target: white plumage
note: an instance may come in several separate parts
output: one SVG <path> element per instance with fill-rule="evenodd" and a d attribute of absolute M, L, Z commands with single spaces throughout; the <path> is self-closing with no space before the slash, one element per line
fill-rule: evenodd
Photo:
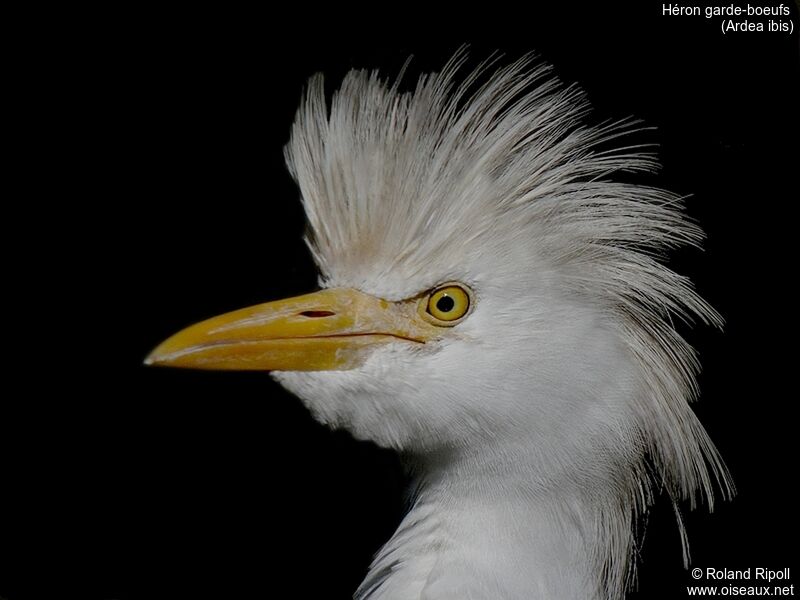
<path fill-rule="evenodd" d="M 561 85 L 546 67 L 526 58 L 490 74 L 488 64 L 458 82 L 465 58 L 461 52 L 438 74 L 422 77 L 409 94 L 363 70 L 349 73 L 327 109 L 321 77 L 311 79 L 286 148 L 287 163 L 298 184 L 310 226 L 308 241 L 320 270 L 322 288 L 350 288 L 387 301 L 413 299 L 445 282 L 460 282 L 472 290 L 475 302 L 467 318 L 423 344 L 400 339 L 373 347 L 358 366 L 344 370 L 278 371 L 274 376 L 305 403 L 318 420 L 403 453 L 417 475 L 413 505 L 394 536 L 379 553 L 356 597 L 363 600 L 574 599 L 622 598 L 632 570 L 633 523 L 653 500 L 652 489 L 664 485 L 674 501 L 706 499 L 711 507 L 714 482 L 729 494 L 729 478 L 712 444 L 687 403 L 696 396 L 696 357 L 671 324 L 671 318 L 721 325 L 721 318 L 693 290 L 690 283 L 658 261 L 664 250 L 701 241 L 701 230 L 682 216 L 680 199 L 667 191 L 613 180 L 616 173 L 651 170 L 655 160 L 637 147 L 621 147 L 617 139 L 634 127 L 630 122 L 591 127 L 581 123 L 589 106 L 579 90 Z"/>
<path fill-rule="evenodd" d="M 478 294 L 475 312 L 449 346 L 421 356 L 388 348 L 359 371 L 280 374 L 278 379 L 302 398 L 320 420 L 413 455 L 422 476 L 416 505 L 379 557 L 358 596 L 373 598 L 532 598 L 619 597 L 632 551 L 631 523 L 650 501 L 653 478 L 664 481 L 675 499 L 712 496 L 712 480 L 727 479 L 712 444 L 686 402 L 695 395 L 695 355 L 669 323 L 670 314 L 720 325 L 720 317 L 692 290 L 688 281 L 659 263 L 654 255 L 679 244 L 700 242 L 701 231 L 682 217 L 679 199 L 666 191 L 611 181 L 614 172 L 652 169 L 655 161 L 636 149 L 598 150 L 627 127 L 623 124 L 591 128 L 580 123 L 588 105 L 576 87 L 562 87 L 542 64 L 532 69 L 527 58 L 497 72 L 471 93 L 481 69 L 458 85 L 455 78 L 464 57 L 458 55 L 440 74 L 421 78 L 413 93 L 403 94 L 373 73 L 350 72 L 327 112 L 321 77 L 312 78 L 287 148 L 287 162 L 299 185 L 311 228 L 309 241 L 325 287 L 351 286 L 391 300 L 412 297 L 445 280 L 467 281 Z M 656 470 L 648 474 L 644 459 L 649 452 Z M 461 455 L 439 459 L 440 451 Z"/>

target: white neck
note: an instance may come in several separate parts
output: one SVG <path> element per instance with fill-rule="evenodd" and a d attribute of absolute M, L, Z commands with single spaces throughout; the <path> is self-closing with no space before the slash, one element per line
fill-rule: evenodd
<path fill-rule="evenodd" d="M 597 484 L 603 477 L 592 476 L 591 497 L 587 497 L 584 486 L 562 486 L 546 494 L 533 473 L 519 477 L 529 467 L 509 457 L 517 453 L 505 448 L 486 452 L 484 457 L 435 458 L 422 466 L 415 502 L 393 537 L 378 554 L 364 583 L 356 594 L 357 600 L 462 600 L 470 598 L 491 598 L 495 600 L 537 599 L 586 600 L 615 597 L 620 594 L 630 542 L 630 513 L 614 499 L 611 487 Z M 609 550 L 609 541 L 617 548 Z"/>

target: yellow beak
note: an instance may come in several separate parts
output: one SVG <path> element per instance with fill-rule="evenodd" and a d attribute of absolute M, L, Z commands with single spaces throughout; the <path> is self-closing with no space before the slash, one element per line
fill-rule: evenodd
<path fill-rule="evenodd" d="M 423 320 L 418 313 L 415 301 L 388 302 L 353 289 L 338 288 L 325 290 L 293 298 L 258 305 L 224 314 L 188 327 L 169 338 L 152 351 L 144 363 L 150 365 L 221 370 L 289 370 L 293 371 L 348 370 L 361 365 L 374 347 L 397 342 L 420 344 L 432 339 L 439 329 Z"/>

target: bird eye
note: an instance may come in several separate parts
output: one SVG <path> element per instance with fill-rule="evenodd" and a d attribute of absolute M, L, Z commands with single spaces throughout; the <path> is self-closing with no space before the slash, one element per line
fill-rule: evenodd
<path fill-rule="evenodd" d="M 438 325 L 445 326 L 452 326 L 458 323 L 468 312 L 471 304 L 471 294 L 465 287 L 455 284 L 445 284 L 432 291 L 423 302 L 428 320 Z"/>

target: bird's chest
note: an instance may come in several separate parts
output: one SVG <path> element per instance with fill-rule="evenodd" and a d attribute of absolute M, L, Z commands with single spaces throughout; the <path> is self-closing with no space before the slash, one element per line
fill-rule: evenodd
<path fill-rule="evenodd" d="M 529 510 L 510 511 L 507 505 L 499 510 L 497 503 L 472 502 L 456 506 L 419 503 L 408 515 L 394 537 L 379 553 L 365 582 L 356 598 L 360 600 L 524 600 L 558 597 L 564 599 L 584 600 L 592 596 L 580 566 L 585 566 L 585 544 L 578 535 L 565 537 L 560 527 L 551 528 L 545 516 Z M 559 590 L 555 597 L 552 590 Z"/>

